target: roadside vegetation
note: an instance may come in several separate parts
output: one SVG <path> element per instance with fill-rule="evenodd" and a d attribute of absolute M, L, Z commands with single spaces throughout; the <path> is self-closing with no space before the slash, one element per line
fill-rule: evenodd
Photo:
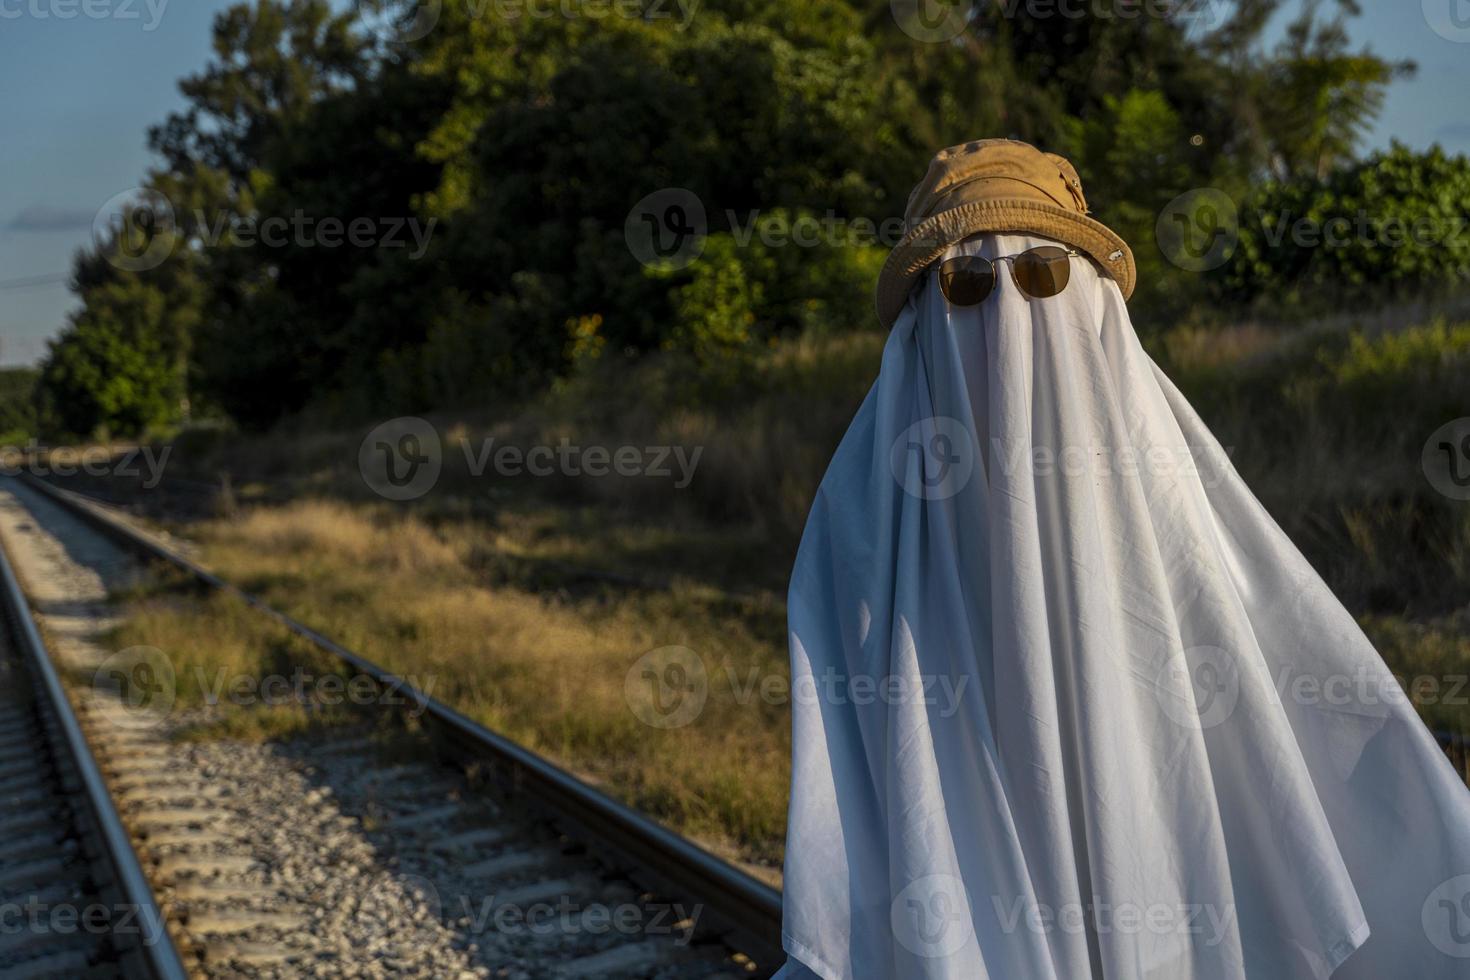
<path fill-rule="evenodd" d="M 731 856 L 773 867 L 779 862 L 790 748 L 786 700 L 770 693 L 786 676 L 783 605 L 768 594 L 734 597 L 684 580 L 656 590 L 571 582 L 560 588 L 518 580 L 496 569 L 497 534 L 474 521 L 431 520 L 390 507 L 307 500 L 195 526 L 190 532 L 208 564 L 285 611 L 495 729 Z M 125 599 L 126 623 L 112 640 L 120 647 L 143 645 L 163 650 L 179 672 L 180 708 L 203 704 L 218 676 L 290 676 L 294 664 L 331 669 L 238 601 L 164 586 Z M 671 645 L 689 649 L 703 664 L 702 709 L 686 724 L 667 728 L 645 705 L 662 678 L 643 676 L 640 657 Z M 263 712 L 256 700 L 233 705 L 226 690 L 217 726 L 199 729 L 199 736 L 274 737 L 311 722 L 312 711 L 288 706 Z"/>
<path fill-rule="evenodd" d="M 455 463 L 427 496 L 410 503 L 386 502 L 369 491 L 356 465 L 362 429 L 243 441 L 200 432 L 180 440 L 168 475 L 201 495 L 196 520 L 174 523 L 210 567 L 389 669 L 432 680 L 432 693 L 719 851 L 773 871 L 780 859 L 790 747 L 783 590 L 804 512 L 831 451 L 877 367 L 878 343 L 846 337 L 774 347 L 759 377 L 782 376 L 781 385 L 732 393 L 728 404 L 661 413 L 652 395 L 665 381 L 651 362 L 616 416 L 607 412 L 610 378 L 586 377 L 502 424 L 436 416 L 439 431 L 472 442 L 488 433 L 520 445 L 566 437 L 582 444 L 635 445 L 678 437 L 705 449 L 696 477 L 685 490 L 657 480 L 475 477 Z M 1257 322 L 1208 333 L 1174 330 L 1157 343 L 1157 356 L 1211 425 L 1247 481 L 1362 624 L 1433 729 L 1470 734 L 1470 508 L 1435 491 L 1419 466 L 1424 439 L 1445 420 L 1469 413 L 1470 324 L 1437 319 L 1401 330 L 1385 319 L 1330 320 L 1290 331 Z M 303 652 L 230 600 L 197 596 L 165 583 L 155 593 L 125 597 L 128 620 L 116 643 L 153 645 L 207 670 L 276 671 Z M 640 657 L 671 645 L 692 649 L 707 671 L 708 702 L 687 725 L 660 729 L 640 717 Z M 275 727 L 308 723 L 305 714 L 262 714 L 251 705 L 221 733 L 271 735 Z M 153 493 L 126 494 L 146 515 Z M 119 486 L 78 483 L 78 488 L 117 493 Z"/>

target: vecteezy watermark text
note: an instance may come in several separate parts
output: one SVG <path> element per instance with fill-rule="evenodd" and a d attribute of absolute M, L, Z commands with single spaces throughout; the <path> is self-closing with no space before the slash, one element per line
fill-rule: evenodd
<path fill-rule="evenodd" d="M 222 667 L 212 672 L 198 665 L 182 676 L 189 677 L 207 705 L 213 707 L 223 703 L 243 707 L 296 707 L 312 709 L 350 705 L 355 707 L 382 706 L 401 708 L 411 718 L 419 718 L 427 711 L 437 679 L 435 675 L 374 676 L 366 674 L 315 673 L 297 665 L 288 673 L 232 673 Z M 110 655 L 95 669 L 91 683 L 96 692 L 114 698 L 127 710 L 119 723 L 131 728 L 148 729 L 164 723 L 173 712 L 180 687 L 180 674 L 170 656 L 154 646 L 133 646 Z"/>
<path fill-rule="evenodd" d="M 1055 906 L 1020 898 L 1007 902 L 1001 896 L 992 895 L 992 906 L 1003 931 L 1011 934 L 1022 929 L 1041 935 L 1056 933 L 1082 935 L 1091 932 L 1101 935 L 1186 935 L 1198 937 L 1197 946 L 1216 947 L 1235 931 L 1237 915 L 1234 905 L 1217 906 L 1211 903 L 1183 903 L 1095 900 L 1085 903 L 1065 903 Z"/>
<path fill-rule="evenodd" d="M 406 249 L 409 259 L 417 260 L 426 255 L 438 218 L 423 220 L 415 216 L 360 216 L 317 215 L 298 209 L 279 215 L 244 214 L 225 208 L 210 212 L 200 208 L 186 213 L 189 222 L 181 222 L 178 210 L 167 196 L 153 188 L 134 188 L 112 196 L 99 210 L 93 220 L 93 244 L 114 266 L 132 272 L 148 271 L 164 264 L 186 240 L 206 249 L 265 247 L 269 248 L 328 249 L 347 247 L 359 249 Z"/>
<path fill-rule="evenodd" d="M 644 478 L 671 480 L 675 489 L 685 489 L 691 484 L 703 452 L 703 446 L 653 445 L 582 445 L 564 437 L 554 444 L 515 445 L 490 436 L 476 441 L 462 435 L 457 440 L 468 476 L 479 479 L 491 474 L 505 478 L 535 477 Z M 361 443 L 358 456 L 359 471 L 368 487 L 384 498 L 403 501 L 421 497 L 436 485 L 444 467 L 445 447 L 436 426 L 422 418 L 402 416 L 374 426 Z"/>
<path fill-rule="evenodd" d="M 831 210 L 824 213 L 749 210 L 744 213 L 726 208 L 722 215 L 731 240 L 742 249 L 756 244 L 767 249 L 841 247 L 861 248 L 879 246 L 891 248 L 905 240 L 916 246 L 934 243 L 929 235 L 910 236 L 923 222 L 899 216 L 877 219 L 864 216 L 845 216 Z M 692 190 L 665 186 L 636 201 L 625 220 L 624 235 L 629 252 L 645 267 L 673 272 L 691 265 L 702 253 L 710 233 L 708 213 L 703 201 Z"/>
<path fill-rule="evenodd" d="M 138 936 L 144 946 L 154 946 L 164 935 L 164 926 L 156 911 L 128 903 L 108 904 L 96 902 L 86 904 L 42 901 L 40 895 L 29 895 L 25 900 L 0 903 L 0 936 L 72 936 L 78 934 L 120 936 Z"/>
<path fill-rule="evenodd" d="M 356 248 L 409 248 L 408 257 L 415 260 L 424 256 L 438 219 L 433 217 L 422 223 L 417 217 L 356 217 L 348 219 L 332 216 L 318 217 L 297 209 L 289 214 L 263 217 L 220 212 L 211 217 L 202 211 L 195 211 L 193 216 L 201 243 L 207 247 L 251 247 L 258 243 L 271 248 L 282 248 L 290 245 L 299 248 L 335 248 L 345 246 Z"/>
<path fill-rule="evenodd" d="M 1228 463 L 1234 448 L 1205 444 L 1144 444 L 1066 443 L 1058 445 L 1034 444 L 1025 440 L 991 437 L 983 469 L 979 464 L 980 448 L 972 425 L 951 416 L 935 416 L 918 420 L 901 432 L 890 447 L 889 459 L 892 476 L 907 494 L 929 500 L 947 499 L 963 491 L 977 473 L 989 473 L 991 478 L 1098 479 L 1164 481 L 1170 484 L 1195 481 L 1211 490 L 1234 472 Z"/>
<path fill-rule="evenodd" d="M 409 718 L 419 718 L 426 712 L 436 680 L 434 675 L 394 677 L 384 680 L 364 674 L 349 676 L 333 673 L 315 674 L 298 666 L 288 674 L 230 674 L 222 667 L 209 676 L 201 666 L 194 670 L 196 684 L 203 693 L 205 703 L 214 707 L 222 702 L 245 707 L 321 706 L 332 707 L 348 704 L 359 707 L 374 705 L 404 707 Z"/>
<path fill-rule="evenodd" d="M 0 0 L 0 20 L 16 20 L 23 19 L 70 21 L 79 18 L 90 20 L 143 21 L 142 30 L 150 33 L 158 28 L 170 0 Z"/>
<path fill-rule="evenodd" d="M 744 670 L 726 660 L 710 670 L 701 655 L 690 648 L 676 645 L 657 648 L 640 656 L 625 674 L 624 698 L 634 716 L 652 728 L 669 729 L 690 725 L 701 715 L 716 683 L 724 689 L 730 701 L 742 706 L 752 704 L 851 705 L 856 707 L 918 705 L 945 720 L 958 713 L 971 678 L 963 673 L 878 674 L 846 673 L 828 667 L 818 675 L 808 674 L 792 678 L 754 666 Z"/>
<path fill-rule="evenodd" d="M 80 474 L 95 477 L 139 478 L 144 489 L 154 489 L 161 480 L 173 447 L 165 445 L 156 449 L 152 446 L 114 447 L 102 445 L 79 448 L 48 448 L 31 439 L 24 447 L 10 447 L 0 450 L 0 475 L 11 476 L 27 473 L 41 477 L 51 476 L 70 477 Z"/>
<path fill-rule="evenodd" d="M 496 445 L 496 439 L 490 437 L 481 441 L 477 447 L 467 439 L 461 443 L 470 475 L 478 478 L 491 469 L 498 475 L 508 477 L 527 475 L 541 477 L 557 475 L 601 477 L 608 476 L 672 478 L 675 489 L 684 489 L 691 483 L 704 447 L 698 445 L 686 451 L 685 447 L 664 445 L 610 447 L 594 445 L 584 447 L 564 438 L 555 446 L 539 445 L 525 447 L 509 444 Z"/>
<path fill-rule="evenodd" d="M 474 901 L 467 895 L 460 897 L 462 919 L 467 920 L 472 932 L 481 933 L 492 930 L 500 936 L 564 936 L 583 935 L 672 936 L 673 946 L 684 947 L 693 940 L 703 906 L 660 903 L 581 903 L 567 895 L 527 904 L 500 901 L 493 895 Z"/>
<path fill-rule="evenodd" d="M 1261 243 L 1274 250 L 1289 246 L 1302 250 L 1337 250 L 1355 247 L 1375 249 L 1458 247 L 1470 237 L 1470 219 L 1462 215 L 1426 215 L 1410 216 L 1359 209 L 1325 216 L 1295 213 L 1289 209 L 1267 210 L 1244 208 L 1232 197 L 1218 188 L 1197 188 L 1176 196 L 1159 214 L 1156 224 L 1156 237 L 1160 250 L 1171 263 L 1187 271 L 1204 272 L 1224 266 L 1239 248 L 1242 228 L 1253 228 Z"/>

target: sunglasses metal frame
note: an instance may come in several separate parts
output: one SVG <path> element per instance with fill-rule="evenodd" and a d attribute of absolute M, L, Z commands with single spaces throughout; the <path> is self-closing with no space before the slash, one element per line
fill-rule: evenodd
<path fill-rule="evenodd" d="M 996 263 L 1003 262 L 1008 263 L 1013 282 L 1021 293 L 1031 299 L 1046 299 L 1060 294 L 1067 286 L 1050 296 L 1040 297 L 1034 296 L 1024 288 L 1016 277 L 1014 260 L 1041 249 L 1059 248 L 1069 260 L 1083 254 L 1077 249 L 1068 247 L 1048 245 L 1037 245 L 1020 253 L 992 258 L 981 256 L 953 256 L 940 263 L 936 271 L 941 273 L 946 264 L 960 260 L 970 261 L 976 259 L 982 259 L 994 267 Z M 981 305 L 995 293 L 993 281 L 990 290 L 982 297 L 973 303 L 958 303 L 951 299 L 946 289 L 944 293 L 946 301 L 954 306 L 967 307 Z M 1067 284 L 1070 285 L 1070 272 Z M 943 279 L 940 286 L 943 290 Z"/>

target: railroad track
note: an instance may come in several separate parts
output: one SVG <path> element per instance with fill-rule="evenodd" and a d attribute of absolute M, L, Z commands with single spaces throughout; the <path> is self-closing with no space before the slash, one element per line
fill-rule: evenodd
<path fill-rule="evenodd" d="M 72 705 L 46 652 L 8 558 L 0 551 L 0 602 L 5 626 L 0 632 L 0 975 L 12 980 L 57 977 L 126 977 L 183 980 L 185 971 Z"/>
<path fill-rule="evenodd" d="M 81 713 L 104 772 L 191 973 L 216 976 L 359 975 L 354 964 L 364 956 L 393 974 L 524 977 L 656 977 L 664 980 L 767 975 L 779 964 L 779 893 L 439 702 L 424 696 L 421 722 L 432 740 L 388 763 L 382 759 L 379 732 L 370 725 L 275 749 L 270 757 L 204 744 L 180 745 L 164 732 L 140 726 L 125 693 L 94 683 Z M 394 690 L 405 682 L 211 574 L 171 548 L 80 497 L 28 478 L 32 510 L 51 506 L 132 555 L 178 567 L 209 588 L 232 592 L 342 663 L 344 670 Z M 278 799 L 310 800 L 284 826 L 272 809 Z M 488 777 L 498 794 L 469 783 L 465 771 Z M 628 928 L 611 928 L 606 919 L 626 915 Z M 530 928 L 530 910 L 542 910 L 538 927 Z M 414 943 L 398 934 L 420 932 Z"/>

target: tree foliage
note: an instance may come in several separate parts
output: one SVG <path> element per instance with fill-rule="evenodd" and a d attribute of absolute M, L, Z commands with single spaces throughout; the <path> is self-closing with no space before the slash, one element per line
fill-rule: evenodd
<path fill-rule="evenodd" d="M 661 351 L 689 358 L 695 377 L 713 383 L 738 376 L 771 339 L 804 331 L 871 328 L 871 286 L 887 242 L 850 233 L 901 216 L 909 189 L 935 148 L 983 136 L 1015 136 L 1072 156 L 1099 215 L 1134 243 L 1142 271 L 1137 307 L 1162 313 L 1184 309 L 1211 286 L 1168 265 L 1151 245 L 1154 216 L 1171 198 L 1192 187 L 1224 186 L 1241 193 L 1254 180 L 1352 172 L 1355 148 L 1398 67 L 1348 47 L 1344 24 L 1354 5 L 1308 3 L 1275 49 L 1260 41 L 1281 0 L 1236 0 L 1218 22 L 1196 19 L 1192 0 L 1175 16 L 1069 17 L 1041 4 L 977 3 L 954 37 L 929 44 L 900 31 L 885 0 L 712 0 L 696 5 L 588 5 L 579 16 L 543 17 L 495 4 L 441 4 L 435 29 L 409 43 L 394 38 L 421 6 L 399 0 L 363 0 L 344 9 L 325 0 L 251 0 L 217 16 L 211 62 L 179 85 L 187 105 L 150 132 L 160 162 L 147 184 L 173 204 L 178 242 L 161 268 L 129 273 L 110 268 L 106 244 L 78 258 L 76 281 L 83 307 L 54 346 L 40 382 L 48 420 L 65 432 L 130 431 L 210 410 L 259 427 L 314 404 L 349 415 L 521 399 L 595 358 Z M 625 239 L 625 223 L 639 199 L 666 187 L 690 191 L 705 208 L 705 251 L 685 269 L 645 268 Z M 373 220 L 379 238 L 369 245 L 325 247 L 318 238 L 247 239 L 239 232 L 299 219 Z M 385 246 L 381 238 L 395 220 L 431 229 L 418 251 Z M 797 222 L 833 229 L 807 245 L 771 244 Z M 1231 289 L 1248 291 L 1242 265 Z"/>
<path fill-rule="evenodd" d="M 1437 148 L 1419 154 L 1396 142 L 1390 149 L 1356 164 L 1330 171 L 1325 181 L 1306 174 L 1260 184 L 1241 211 L 1239 244 L 1215 283 L 1225 301 L 1245 304 L 1264 296 L 1278 307 L 1321 307 L 1470 287 L 1470 158 L 1449 156 Z"/>
<path fill-rule="evenodd" d="M 36 434 L 37 426 L 34 402 L 38 371 L 27 367 L 0 368 L 0 446 L 19 443 Z"/>

